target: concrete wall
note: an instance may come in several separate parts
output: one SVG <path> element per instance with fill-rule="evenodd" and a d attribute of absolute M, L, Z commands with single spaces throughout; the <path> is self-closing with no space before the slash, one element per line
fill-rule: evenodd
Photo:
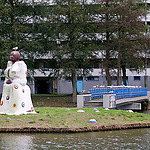
<path fill-rule="evenodd" d="M 129 85 L 137 86 L 141 86 L 144 87 L 144 76 L 139 77 L 142 78 L 138 81 L 135 81 L 133 77 L 134 76 L 131 76 L 129 77 L 128 78 Z"/>
<path fill-rule="evenodd" d="M 71 81 L 67 81 L 63 79 L 59 80 L 58 79 L 57 88 L 57 94 L 72 94 L 72 82 Z"/>
<path fill-rule="evenodd" d="M 66 79 L 60 79 L 62 80 L 58 80 L 57 94 L 72 94 L 72 82 L 70 81 L 64 80 Z M 100 76 L 99 81 L 87 81 L 86 78 L 83 78 L 83 91 L 84 89 L 86 93 L 88 92 L 90 88 L 93 88 L 93 86 L 98 85 L 106 85 L 107 83 L 105 79 L 105 77 L 101 77 Z"/>
<path fill-rule="evenodd" d="M 83 83 L 83 88 L 87 94 L 88 90 L 89 92 L 89 89 L 93 88 L 93 86 L 99 85 L 99 86 L 103 85 L 101 86 L 106 86 L 107 84 L 106 78 L 104 77 L 99 77 L 99 81 L 87 81 L 86 78 L 84 78 Z"/>
<path fill-rule="evenodd" d="M 106 77 L 99 77 L 99 81 L 87 81 L 86 78 L 83 78 L 83 91 L 84 89 L 87 94 L 89 90 L 89 89 L 94 88 L 92 87 L 97 85 L 100 86 L 107 86 L 107 82 L 105 78 Z M 59 80 L 58 83 L 58 89 L 57 93 L 60 94 L 71 94 L 72 92 L 72 83 L 71 81 L 67 81 L 62 79 L 63 80 Z M 145 86 L 144 81 L 144 76 L 141 76 L 139 81 L 135 81 L 133 77 L 134 76 L 129 76 L 128 79 L 128 85 L 133 86 L 139 86 L 143 87 Z M 147 82 L 147 88 L 149 92 L 150 90 L 150 77 L 148 77 Z M 112 85 L 115 85 L 113 86 L 117 85 L 117 80 L 113 80 L 112 83 Z"/>

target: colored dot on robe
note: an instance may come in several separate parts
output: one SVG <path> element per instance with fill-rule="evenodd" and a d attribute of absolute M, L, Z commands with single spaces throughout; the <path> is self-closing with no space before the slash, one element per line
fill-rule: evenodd
<path fill-rule="evenodd" d="M 16 108 L 17 106 L 17 104 L 15 102 L 13 105 L 13 108 Z"/>
<path fill-rule="evenodd" d="M 15 89 L 18 89 L 18 85 L 16 83 L 14 86 Z"/>
<path fill-rule="evenodd" d="M 9 96 L 8 97 L 7 95 L 6 100 L 9 100 Z"/>
<path fill-rule="evenodd" d="M 25 107 L 25 103 L 23 101 L 21 105 L 23 107 Z"/>
<path fill-rule="evenodd" d="M 25 92 L 23 88 L 22 91 L 23 94 Z"/>
<path fill-rule="evenodd" d="M 2 106 L 3 105 L 3 101 L 1 101 L 0 105 Z"/>

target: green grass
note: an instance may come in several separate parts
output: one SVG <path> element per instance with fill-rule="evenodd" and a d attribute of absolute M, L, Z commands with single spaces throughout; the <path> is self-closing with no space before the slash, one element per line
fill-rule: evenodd
<path fill-rule="evenodd" d="M 59 95 L 55 94 L 57 95 L 47 94 L 32 94 L 31 96 L 34 108 L 35 107 L 37 107 L 39 103 L 39 107 L 77 107 L 77 104 L 75 103 L 73 103 L 72 96 L 71 94 L 57 94 Z M 0 99 L 2 95 L 0 93 Z"/>
<path fill-rule="evenodd" d="M 30 123 L 35 123 L 37 121 L 34 120 L 32 121 L 28 122 Z"/>
<path fill-rule="evenodd" d="M 86 113 L 78 113 L 76 112 L 80 109 L 76 108 L 70 108 L 70 110 L 67 110 L 67 108 L 45 107 L 36 107 L 35 110 L 40 112 L 36 114 L 35 114 L 15 116 L 15 115 L 10 116 L 6 115 L 1 115 L 0 120 L 0 128 L 7 127 L 55 127 L 60 128 L 58 127 L 65 128 L 78 128 L 95 126 L 106 125 L 112 125 L 117 124 L 117 125 L 121 124 L 136 123 L 146 123 L 150 122 L 150 115 L 148 114 L 137 113 L 137 112 L 132 113 L 127 111 L 121 110 L 107 110 L 100 108 L 96 108 L 101 112 L 97 112 L 93 111 L 93 108 L 83 108 L 82 110 L 86 111 L 84 112 Z M 95 119 L 97 122 L 97 124 L 91 124 L 87 122 L 91 119 Z M 7 118 L 11 118 L 8 121 Z"/>
<path fill-rule="evenodd" d="M 72 100 L 72 96 L 70 95 L 49 95 L 43 94 L 45 95 L 35 94 L 37 95 L 32 95 L 32 100 L 34 107 L 37 107 L 39 104 L 39 107 L 42 107 L 42 105 L 45 107 L 76 107 L 77 105 L 78 104 L 74 104 Z"/>

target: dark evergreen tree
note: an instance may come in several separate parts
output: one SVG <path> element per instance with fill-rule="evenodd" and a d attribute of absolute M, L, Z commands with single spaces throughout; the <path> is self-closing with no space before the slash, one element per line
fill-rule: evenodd
<path fill-rule="evenodd" d="M 100 10 L 101 18 L 99 22 L 99 26 L 101 29 L 101 34 L 104 35 L 102 41 L 103 39 L 103 44 L 105 51 L 106 49 L 105 62 L 106 74 L 108 81 L 108 85 L 110 85 L 110 79 L 109 70 L 112 69 L 110 66 L 111 61 L 110 61 L 112 57 L 117 59 L 117 63 L 115 63 L 114 68 L 118 68 L 118 85 L 122 84 L 121 83 L 121 68 L 123 72 L 124 85 L 125 84 L 126 86 L 126 71 L 125 73 L 126 68 L 129 68 L 142 69 L 144 65 L 143 63 L 142 54 L 146 52 L 149 44 L 149 38 L 146 34 L 145 35 L 147 26 L 146 27 L 143 21 L 143 20 L 147 13 L 147 7 L 145 7 L 145 1 L 143 0 L 111 0 L 102 0 L 98 2 Z"/>
<path fill-rule="evenodd" d="M 89 69 L 88 60 L 94 50 L 94 45 L 95 45 L 93 41 L 95 40 L 93 34 L 95 34 L 93 29 L 96 27 L 92 24 L 92 20 L 90 7 L 85 0 L 78 1 L 72 0 L 54 0 L 53 3 L 54 4 L 52 8 L 49 8 L 50 15 L 49 18 L 49 32 L 53 32 L 53 36 L 51 33 L 51 41 L 49 41 L 56 45 L 51 50 L 51 54 L 52 52 L 53 57 L 57 62 L 57 72 L 60 76 L 60 73 L 63 77 L 68 76 L 70 76 L 72 80 L 73 94 L 73 102 L 77 102 L 77 78 L 78 76 L 82 76 L 85 72 L 85 70 Z"/>
<path fill-rule="evenodd" d="M 33 58 L 36 57 L 36 51 L 39 51 L 44 49 L 44 43 L 40 42 L 43 40 L 39 31 L 39 30 L 44 32 L 41 28 L 41 23 L 43 28 L 43 25 L 45 25 L 40 22 L 42 22 L 45 14 L 44 3 L 40 2 L 41 3 L 34 3 L 34 0 L 30 2 L 25 0 L 0 0 L 0 48 L 1 64 L 1 68 L 5 68 L 6 67 L 4 62 L 9 59 L 5 56 L 8 56 L 12 50 L 12 48 L 17 46 L 19 51 L 20 50 L 24 57 L 28 58 L 28 61 L 27 61 L 29 68 L 33 67 Z"/>

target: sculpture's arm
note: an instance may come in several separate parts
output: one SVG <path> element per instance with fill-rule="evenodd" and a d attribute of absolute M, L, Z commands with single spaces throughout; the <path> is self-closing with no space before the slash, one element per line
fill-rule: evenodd
<path fill-rule="evenodd" d="M 19 63 L 20 71 L 20 78 L 19 76 L 20 80 L 20 84 L 24 86 L 25 85 L 27 84 L 27 78 L 26 80 L 27 72 L 27 68 L 26 64 L 22 61 Z"/>
<path fill-rule="evenodd" d="M 13 62 L 9 61 L 8 60 L 7 67 L 4 72 L 5 78 L 4 84 L 11 84 L 12 83 L 12 79 L 9 77 L 9 73 L 12 63 Z"/>

